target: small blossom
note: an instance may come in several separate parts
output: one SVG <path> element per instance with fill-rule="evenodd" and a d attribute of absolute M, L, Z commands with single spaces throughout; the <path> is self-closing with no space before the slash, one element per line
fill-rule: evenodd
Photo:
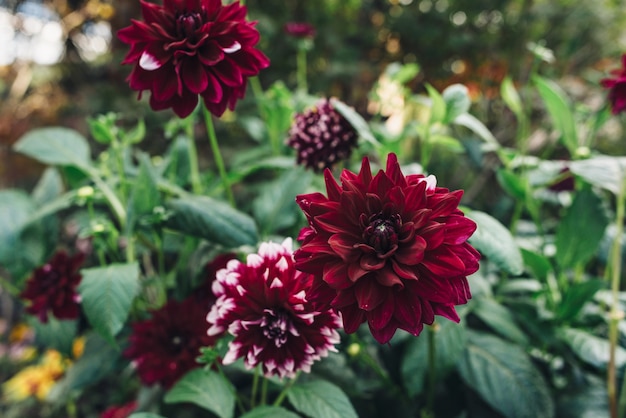
<path fill-rule="evenodd" d="M 617 114 L 626 110 L 626 54 L 622 54 L 622 68 L 614 70 L 611 73 L 613 77 L 606 78 L 601 80 L 601 84 L 604 88 L 609 89 L 608 98 L 611 104 L 613 114 Z"/>
<path fill-rule="evenodd" d="M 298 164 L 302 164 L 316 171 L 321 171 L 332 166 L 336 162 L 348 159 L 357 144 L 358 135 L 354 127 L 339 113 L 335 109 L 329 99 L 321 99 L 315 107 L 296 115 L 294 122 L 290 129 L 287 144 L 296 150 Z"/>
<path fill-rule="evenodd" d="M 133 20 L 132 25 L 118 31 L 119 40 L 132 46 L 122 63 L 135 65 L 128 79 L 131 88 L 140 92 L 147 90 L 151 91 L 150 105 L 155 111 L 170 108 L 180 117 L 187 117 L 196 107 L 200 94 L 207 109 L 216 116 L 221 116 L 227 108 L 234 110 L 237 100 L 244 97 L 248 77 L 254 76 L 269 65 L 269 59 L 255 47 L 260 38 L 254 22 L 246 21 L 247 8 L 238 2 L 222 5 L 221 0 L 165 0 L 163 6 L 143 1 L 141 5 L 144 21 Z"/>
<path fill-rule="evenodd" d="M 207 335 L 208 326 L 205 320 L 208 307 L 201 303 L 193 295 L 182 301 L 170 300 L 161 308 L 152 312 L 151 318 L 132 324 L 133 331 L 129 339 L 129 346 L 124 352 L 125 357 L 132 359 L 140 378 L 144 384 L 149 385 L 159 383 L 168 388 L 189 371 L 200 366 L 196 361 L 202 347 L 214 345 L 215 339 Z"/>
<path fill-rule="evenodd" d="M 265 376 L 293 377 L 298 370 L 309 372 L 313 362 L 326 356 L 329 351 L 336 351 L 333 345 L 339 342 L 339 336 L 336 330 L 340 323 L 338 317 L 330 310 L 318 310 L 305 298 L 306 290 L 310 284 L 311 277 L 295 270 L 291 243 L 288 238 L 282 245 L 270 242 L 261 243 L 258 254 L 249 254 L 246 263 L 235 260 L 230 261 L 225 269 L 219 271 L 212 289 L 218 299 L 206 318 L 210 324 L 209 335 L 216 335 L 227 331 L 236 338 L 229 344 L 229 349 L 223 360 L 223 364 L 229 364 L 242 357 L 245 365 L 251 369 L 261 363 Z"/>
<path fill-rule="evenodd" d="M 81 252 L 71 257 L 62 251 L 54 255 L 50 261 L 41 267 L 37 268 L 27 282 L 25 290 L 19 296 L 31 303 L 26 309 L 29 314 L 37 315 L 41 322 L 47 322 L 49 312 L 58 319 L 73 319 L 78 317 L 80 313 L 79 305 L 80 297 L 76 290 L 82 278 L 79 270 L 85 257 Z"/>
<path fill-rule="evenodd" d="M 20 401 L 33 396 L 40 400 L 44 400 L 52 388 L 63 375 L 69 363 L 57 350 L 47 350 L 39 363 L 23 369 L 2 385 L 4 397 L 13 401 Z"/>
<path fill-rule="evenodd" d="M 308 23 L 304 22 L 289 22 L 284 25 L 283 29 L 286 33 L 296 38 L 314 38 L 316 34 L 316 28 L 312 25 Z"/>
<path fill-rule="evenodd" d="M 479 254 L 467 241 L 476 228 L 475 223 L 464 216 L 458 207 L 463 191 L 452 191 L 436 186 L 435 176 L 403 175 L 395 154 L 389 154 L 385 171 L 381 170 L 373 177 L 368 159 L 364 157 L 359 175 L 344 169 L 339 187 L 329 169 L 325 171 L 327 194 L 315 193 L 297 196 L 297 202 L 307 217 L 309 225 L 302 230 L 299 237 L 303 245 L 295 252 L 296 268 L 315 276 L 309 298 L 322 306 L 330 306 L 341 313 L 345 332 L 354 333 L 366 321 L 374 338 L 381 343 L 387 343 L 398 328 L 419 336 L 424 324 L 433 324 L 435 314 L 459 322 L 454 305 L 464 304 L 471 296 L 466 276 L 478 270 Z"/>
<path fill-rule="evenodd" d="M 115 405 L 108 408 L 100 414 L 100 418 L 128 418 L 137 408 L 138 404 L 139 403 L 135 400 L 122 405 Z"/>

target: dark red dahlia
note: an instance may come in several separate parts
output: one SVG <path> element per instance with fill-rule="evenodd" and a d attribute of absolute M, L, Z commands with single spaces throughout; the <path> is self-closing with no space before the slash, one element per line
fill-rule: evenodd
<path fill-rule="evenodd" d="M 312 25 L 308 23 L 304 22 L 289 22 L 284 25 L 283 29 L 286 33 L 296 38 L 314 38 L 316 34 L 316 28 Z"/>
<path fill-rule="evenodd" d="M 612 111 L 613 114 L 617 114 L 625 110 L 626 110 L 626 53 L 622 57 L 622 68 L 613 71 L 610 73 L 614 76 L 612 77 L 601 80 L 601 85 L 609 90 L 608 98 L 611 103 Z"/>
<path fill-rule="evenodd" d="M 19 296 L 31 303 L 26 309 L 29 314 L 37 315 L 41 322 L 47 322 L 49 312 L 58 319 L 76 319 L 80 313 L 79 303 L 80 297 L 76 290 L 82 278 L 79 270 L 85 258 L 84 254 L 80 253 L 70 257 L 65 251 L 59 251 L 44 265 L 36 269 L 26 283 L 26 288 Z"/>
<path fill-rule="evenodd" d="M 466 276 L 478 270 L 479 253 L 466 242 L 476 228 L 475 223 L 464 216 L 458 207 L 463 191 L 452 191 L 436 186 L 435 176 L 413 175 L 406 176 L 402 173 L 395 154 L 389 154 L 386 171 L 380 170 L 373 178 L 368 159 L 364 158 L 359 175 L 344 169 L 339 186 L 328 169 L 324 172 L 328 197 L 320 193 L 300 195 L 295 198 L 310 223 L 300 232 L 301 248 L 294 254 L 297 269 L 315 276 L 309 298 L 322 306 L 330 306 L 341 313 L 345 331 L 352 334 L 366 320 L 375 339 L 381 343 L 387 343 L 398 328 L 418 336 L 425 324 L 433 324 L 435 313 L 458 322 L 455 305 L 466 303 L 471 296 Z"/>
<path fill-rule="evenodd" d="M 252 368 L 261 363 L 265 376 L 293 377 L 298 370 L 308 372 L 313 362 L 327 355 L 329 350 L 335 351 L 334 344 L 339 343 L 339 335 L 336 330 L 340 324 L 339 318 L 330 310 L 318 310 L 307 300 L 305 295 L 311 281 L 311 276 L 300 272 L 295 269 L 290 239 L 281 244 L 269 242 L 262 243 L 257 254 L 249 255 L 246 263 L 235 260 L 229 262 L 226 269 L 219 271 L 212 290 L 218 298 L 206 318 L 210 324 L 209 335 L 215 335 L 227 331 L 235 337 L 229 346 L 229 350 L 223 360 L 223 364 L 229 364 L 242 357 L 247 368 Z"/>
<path fill-rule="evenodd" d="M 138 401 L 132 401 L 121 406 L 115 405 L 108 408 L 102 413 L 100 414 L 100 418 L 128 418 L 134 412 L 138 405 Z"/>
<path fill-rule="evenodd" d="M 152 318 L 132 324 L 133 331 L 129 339 L 129 346 L 124 352 L 124 356 L 132 360 L 143 383 L 147 385 L 158 383 L 169 389 L 172 385 L 187 372 L 201 365 L 195 361 L 200 354 L 200 348 L 214 345 L 216 339 L 207 335 L 208 326 L 205 319 L 209 308 L 192 296 L 182 301 L 170 300 L 161 308 L 152 312 Z"/>
<path fill-rule="evenodd" d="M 193 111 L 198 102 L 199 94 L 208 110 L 216 116 L 221 116 L 227 108 L 234 110 L 237 100 L 244 97 L 248 77 L 256 75 L 270 64 L 268 58 L 254 47 L 259 40 L 259 34 L 255 27 L 256 22 L 246 22 L 247 9 L 238 2 L 223 6 L 220 0 L 164 0 L 163 6 L 141 1 L 142 11 L 145 22 L 132 20 L 132 25 L 119 31 L 118 36 L 121 41 L 130 45 L 130 50 L 122 63 L 136 65 L 128 79 L 131 89 L 140 91 L 151 90 L 150 105 L 155 110 L 170 108 L 180 117 L 185 117 Z"/>
<path fill-rule="evenodd" d="M 339 161 L 348 159 L 357 144 L 358 135 L 355 129 L 333 106 L 331 100 L 323 99 L 318 102 L 316 106 L 302 113 L 295 116 L 295 120 L 290 129 L 287 144 L 297 150 L 297 162 L 316 171 L 321 171 Z"/>

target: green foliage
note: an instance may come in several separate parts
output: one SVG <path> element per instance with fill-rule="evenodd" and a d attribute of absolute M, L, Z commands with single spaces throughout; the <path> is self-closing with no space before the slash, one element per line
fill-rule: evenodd
<path fill-rule="evenodd" d="M 355 418 L 358 416 L 349 399 L 341 389 L 335 385 L 327 381 L 321 380 L 313 380 L 303 383 L 298 383 L 289 388 L 287 395 L 289 401 L 294 408 L 300 412 L 312 418 Z"/>
<path fill-rule="evenodd" d="M 54 165 L 72 165 L 81 169 L 86 169 L 91 165 L 90 152 L 90 148 L 88 142 L 82 135 L 75 131 L 70 129 L 58 127 L 51 128 L 43 128 L 32 130 L 19 139 L 14 146 L 15 151 L 19 152 L 43 163 Z"/>
<path fill-rule="evenodd" d="M 459 371 L 464 382 L 471 388 L 481 395 L 482 399 L 499 412 L 507 417 L 554 417 L 554 405 L 547 385 L 541 374 L 523 350 L 494 336 L 475 332 L 471 332 L 465 353 L 459 364 Z"/>
<path fill-rule="evenodd" d="M 501 223 L 491 216 L 483 212 L 475 211 L 470 211 L 465 215 L 476 222 L 477 226 L 477 230 L 470 239 L 472 245 L 491 261 L 495 263 L 499 268 L 513 275 L 518 275 L 522 273 L 523 269 L 523 262 L 521 253 L 512 235 Z"/>
<path fill-rule="evenodd" d="M 232 418 L 234 415 L 235 399 L 234 390 L 230 382 L 221 375 L 215 372 L 201 369 L 197 369 L 188 373 L 171 388 L 165 396 L 164 401 L 167 403 L 173 403 L 190 402 L 216 414 L 219 418 Z"/>
<path fill-rule="evenodd" d="M 139 267 L 137 263 L 129 263 L 125 264 L 109 264 L 103 267 L 90 268 L 81 270 L 82 280 L 78 288 L 82 299 L 82 305 L 89 322 L 99 334 L 110 342 L 114 342 L 113 337 L 119 333 L 123 327 L 129 312 L 132 302 L 139 290 Z"/>
<path fill-rule="evenodd" d="M 281 407 L 271 406 L 261 406 L 254 409 L 242 415 L 241 414 L 241 418 L 298 418 L 298 415 L 285 409 Z"/>

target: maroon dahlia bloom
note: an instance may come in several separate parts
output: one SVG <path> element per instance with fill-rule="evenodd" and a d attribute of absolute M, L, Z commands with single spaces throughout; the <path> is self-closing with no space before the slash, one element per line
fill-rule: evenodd
<path fill-rule="evenodd" d="M 206 319 L 211 324 L 208 335 L 215 335 L 227 331 L 235 337 L 223 360 L 223 364 L 229 364 L 242 357 L 247 368 L 252 368 L 261 363 L 265 376 L 293 377 L 298 370 L 308 372 L 313 362 L 327 355 L 329 351 L 335 351 L 334 344 L 339 343 L 339 335 L 336 330 L 340 324 L 339 318 L 330 310 L 316 310 L 306 298 L 306 291 L 311 281 L 311 276 L 295 270 L 290 239 L 281 244 L 269 242 L 262 243 L 257 254 L 249 254 L 246 264 L 236 260 L 228 262 L 227 268 L 218 272 L 213 291 L 218 298 Z"/>
<path fill-rule="evenodd" d="M 138 402 L 135 400 L 120 406 L 116 405 L 110 407 L 100 414 L 100 418 L 127 418 L 132 415 L 132 413 L 136 410 L 138 406 Z"/>
<path fill-rule="evenodd" d="M 118 31 L 118 38 L 132 47 L 122 63 L 136 65 L 128 79 L 131 89 L 140 91 L 151 90 L 150 105 L 155 111 L 170 108 L 180 117 L 185 117 L 193 111 L 198 102 L 198 95 L 202 96 L 205 105 L 210 112 L 220 117 L 227 108 L 234 110 L 237 100 L 244 97 L 248 77 L 256 75 L 270 64 L 268 58 L 254 47 L 259 42 L 259 34 L 255 27 L 256 22 L 246 22 L 247 8 L 237 2 L 224 6 L 220 0 L 164 0 L 163 6 L 141 1 L 142 10 L 145 21 L 132 20 L 132 25 Z"/>
<path fill-rule="evenodd" d="M 208 307 L 198 301 L 198 298 L 190 297 L 182 301 L 170 300 L 161 308 L 153 312 L 151 318 L 132 324 L 133 332 L 129 338 L 129 346 L 124 352 L 124 356 L 132 360 L 143 383 L 149 385 L 160 382 L 164 387 L 169 388 L 188 371 L 200 366 L 195 360 L 200 354 L 200 348 L 214 345 L 216 339 L 207 335 L 208 326 L 205 319 Z"/>
<path fill-rule="evenodd" d="M 342 187 L 338 185 L 328 169 L 324 172 L 328 197 L 320 193 L 300 195 L 296 198 L 310 225 L 302 230 L 298 239 L 303 241 L 301 248 L 295 252 L 296 268 L 315 277 L 309 297 L 322 306 L 330 306 L 341 313 L 345 331 L 352 334 L 366 320 L 375 339 L 381 343 L 387 343 L 399 327 L 416 336 L 422 331 L 424 323 L 432 324 L 437 314 L 458 322 L 455 305 L 466 303 L 471 296 L 466 276 L 478 270 L 479 253 L 466 242 L 476 228 L 475 223 L 464 216 L 458 207 L 463 191 L 449 192 L 446 188 L 436 187 L 434 176 L 406 175 L 402 173 L 395 154 L 389 154 L 386 171 L 380 170 L 373 178 L 368 159 L 364 158 L 359 175 L 344 169 L 341 178 Z"/>
<path fill-rule="evenodd" d="M 608 98 L 611 103 L 613 114 L 617 114 L 626 110 L 626 53 L 622 57 L 622 68 L 611 72 L 612 77 L 601 80 L 601 85 L 609 90 Z"/>
<path fill-rule="evenodd" d="M 53 256 L 45 265 L 36 269 L 26 284 L 26 289 L 20 294 L 20 298 L 30 301 L 30 305 L 26 308 L 26 312 L 37 316 L 41 322 L 47 322 L 49 312 L 58 319 L 76 319 L 80 313 L 79 303 L 80 297 L 76 290 L 82 278 L 79 270 L 86 256 L 81 253 L 71 256 L 61 250 Z"/>
<path fill-rule="evenodd" d="M 332 166 L 335 162 L 348 159 L 357 144 L 358 135 L 355 129 L 333 106 L 331 100 L 321 99 L 315 107 L 295 116 L 295 120 L 290 129 L 287 144 L 297 150 L 297 162 L 316 171 L 321 171 Z"/>
<path fill-rule="evenodd" d="M 289 22 L 284 25 L 283 29 L 286 33 L 296 38 L 314 38 L 316 34 L 316 28 L 312 25 L 308 23 L 304 22 Z"/>

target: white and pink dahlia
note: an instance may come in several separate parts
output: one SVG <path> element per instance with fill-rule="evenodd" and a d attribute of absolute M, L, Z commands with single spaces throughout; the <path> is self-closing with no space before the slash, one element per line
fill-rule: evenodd
<path fill-rule="evenodd" d="M 252 369 L 261 363 L 263 372 L 266 376 L 293 377 L 298 370 L 309 372 L 312 364 L 332 351 L 336 351 L 334 345 L 339 342 L 339 335 L 336 329 L 341 325 L 338 316 L 330 310 L 316 310 L 306 297 L 307 289 L 311 286 L 312 276 L 295 270 L 291 238 L 280 244 L 269 242 L 262 243 L 257 254 L 249 254 L 245 263 L 235 260 L 229 261 L 225 269 L 219 270 L 212 289 L 217 299 L 207 317 L 210 327 L 207 333 L 212 336 L 225 332 L 231 333 L 234 337 L 222 364 L 229 364 L 242 357 L 246 367 Z"/>

